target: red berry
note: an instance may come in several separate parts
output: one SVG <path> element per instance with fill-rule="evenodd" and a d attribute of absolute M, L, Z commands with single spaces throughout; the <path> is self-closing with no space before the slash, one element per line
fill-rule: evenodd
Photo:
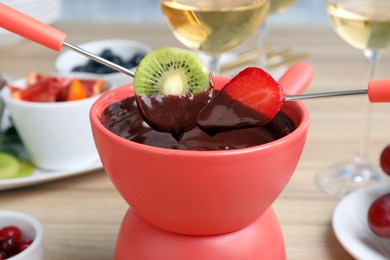
<path fill-rule="evenodd" d="M 199 114 L 197 123 L 200 128 L 204 130 L 215 129 L 219 129 L 223 131 L 256 126 L 263 125 L 273 119 L 280 109 L 284 101 L 284 96 L 282 87 L 266 72 L 260 68 L 250 67 L 243 70 L 229 81 L 204 108 Z"/>
<path fill-rule="evenodd" d="M 19 241 L 18 252 L 22 252 L 24 250 L 29 246 L 31 245 L 33 241 L 30 239 L 23 239 Z"/>
<path fill-rule="evenodd" d="M 0 249 L 0 260 L 3 260 L 7 258 L 7 256 L 6 252 Z"/>
<path fill-rule="evenodd" d="M 272 119 L 279 110 L 283 103 L 284 97 L 282 88 L 272 77 L 272 76 L 262 69 L 254 67 L 250 67 L 245 69 L 235 76 L 221 91 L 227 93 L 231 99 L 236 100 L 258 112 Z"/>
<path fill-rule="evenodd" d="M 390 145 L 389 145 L 385 147 L 381 154 L 380 159 L 380 165 L 382 169 L 386 174 L 390 175 Z"/>
<path fill-rule="evenodd" d="M 378 198 L 370 205 L 368 213 L 368 223 L 371 230 L 378 236 L 386 238 L 390 238 L 390 193 L 386 193 L 388 194 L 383 195 Z"/>
<path fill-rule="evenodd" d="M 14 226 L 7 226 L 1 229 L 0 230 L 0 260 L 8 259 L 9 258 L 21 252 L 27 248 L 33 241 L 33 240 L 26 238 L 22 238 L 22 233 L 20 229 L 18 227 Z"/>
<path fill-rule="evenodd" d="M 22 234 L 19 228 L 15 226 L 7 226 L 0 230 L 0 238 L 12 237 L 16 239 L 16 240 L 20 240 Z"/>
<path fill-rule="evenodd" d="M 17 240 L 16 239 L 12 237 L 8 237 L 2 242 L 1 249 L 5 251 L 7 255 L 7 256 L 14 255 L 18 253 L 18 248 L 19 244 Z"/>

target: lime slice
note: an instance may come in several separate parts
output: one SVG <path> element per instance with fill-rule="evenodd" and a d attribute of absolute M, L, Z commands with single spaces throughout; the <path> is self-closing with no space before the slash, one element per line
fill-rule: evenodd
<path fill-rule="evenodd" d="M 0 153 L 0 179 L 7 179 L 11 178 L 16 177 L 20 168 L 20 164 L 18 158 L 14 156 L 7 153 L 1 152 Z"/>
<path fill-rule="evenodd" d="M 20 163 L 19 171 L 18 171 L 16 176 L 14 177 L 24 177 L 32 175 L 34 173 L 35 169 L 34 165 L 29 161 L 21 160 Z"/>

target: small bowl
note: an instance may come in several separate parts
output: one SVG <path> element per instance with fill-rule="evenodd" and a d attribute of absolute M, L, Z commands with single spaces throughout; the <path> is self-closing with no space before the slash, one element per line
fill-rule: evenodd
<path fill-rule="evenodd" d="M 122 59 L 127 60 L 133 57 L 137 53 L 141 53 L 145 54 L 149 53 L 152 49 L 151 47 L 144 43 L 136 41 L 120 39 L 108 39 L 104 40 L 101 40 L 89 42 L 78 45 L 79 47 L 84 49 L 96 55 L 100 55 L 104 49 L 110 49 L 116 55 L 120 56 Z M 89 60 L 88 58 L 73 51 L 67 50 L 58 56 L 56 60 L 55 64 L 57 71 L 62 72 L 71 72 L 73 68 L 77 66 L 86 64 Z M 121 86 L 125 84 L 131 83 L 133 79 L 127 75 L 119 72 L 113 72 L 115 73 L 103 74 L 98 74 L 99 76 L 104 78 L 108 80 L 113 83 L 113 87 Z M 133 70 L 135 68 L 129 68 Z"/>
<path fill-rule="evenodd" d="M 43 228 L 40 222 L 35 218 L 28 214 L 16 211 L 0 210 L 0 229 L 4 227 L 12 225 L 18 227 L 21 231 L 24 237 L 28 238 L 33 240 L 32 244 L 23 251 L 7 260 L 43 260 Z"/>
<path fill-rule="evenodd" d="M 55 171 L 69 169 L 76 169 L 97 162 L 99 158 L 93 139 L 91 129 L 89 122 L 89 111 L 92 105 L 100 95 L 76 101 L 54 102 L 49 103 L 39 102 L 32 102 L 13 99 L 9 88 L 5 87 L 0 93 L 2 98 L 11 117 L 13 123 L 32 161 L 36 167 L 46 171 Z M 57 73 L 54 75 L 59 75 L 71 78 L 94 79 L 100 78 L 94 74 L 80 73 Z M 26 87 L 26 78 L 22 78 L 10 83 L 10 85 Z M 105 90 L 110 89 L 110 83 L 106 81 Z"/>

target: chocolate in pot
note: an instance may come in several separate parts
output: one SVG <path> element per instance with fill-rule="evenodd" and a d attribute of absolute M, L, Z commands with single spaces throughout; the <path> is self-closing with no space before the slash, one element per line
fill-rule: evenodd
<path fill-rule="evenodd" d="M 102 124 L 109 130 L 115 134 L 129 140 L 143 144 L 162 148 L 186 150 L 219 150 L 236 149 L 254 146 L 273 141 L 282 137 L 290 133 L 295 129 L 295 125 L 283 112 L 279 112 L 275 118 L 264 126 L 230 131 L 220 133 L 212 137 L 197 127 L 192 128 L 188 133 L 187 131 L 180 141 L 175 140 L 170 133 L 165 133 L 154 130 L 144 121 L 139 111 L 134 96 L 109 106 L 104 112 L 101 118 Z"/>

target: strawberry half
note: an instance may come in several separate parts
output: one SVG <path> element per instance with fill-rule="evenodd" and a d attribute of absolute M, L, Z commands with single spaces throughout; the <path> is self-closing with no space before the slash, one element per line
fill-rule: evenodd
<path fill-rule="evenodd" d="M 213 135 L 219 132 L 264 125 L 271 120 L 279 112 L 284 100 L 283 88 L 266 72 L 260 68 L 250 67 L 242 71 L 228 82 L 204 108 L 199 114 L 197 123 L 200 128 L 209 134 Z"/>

